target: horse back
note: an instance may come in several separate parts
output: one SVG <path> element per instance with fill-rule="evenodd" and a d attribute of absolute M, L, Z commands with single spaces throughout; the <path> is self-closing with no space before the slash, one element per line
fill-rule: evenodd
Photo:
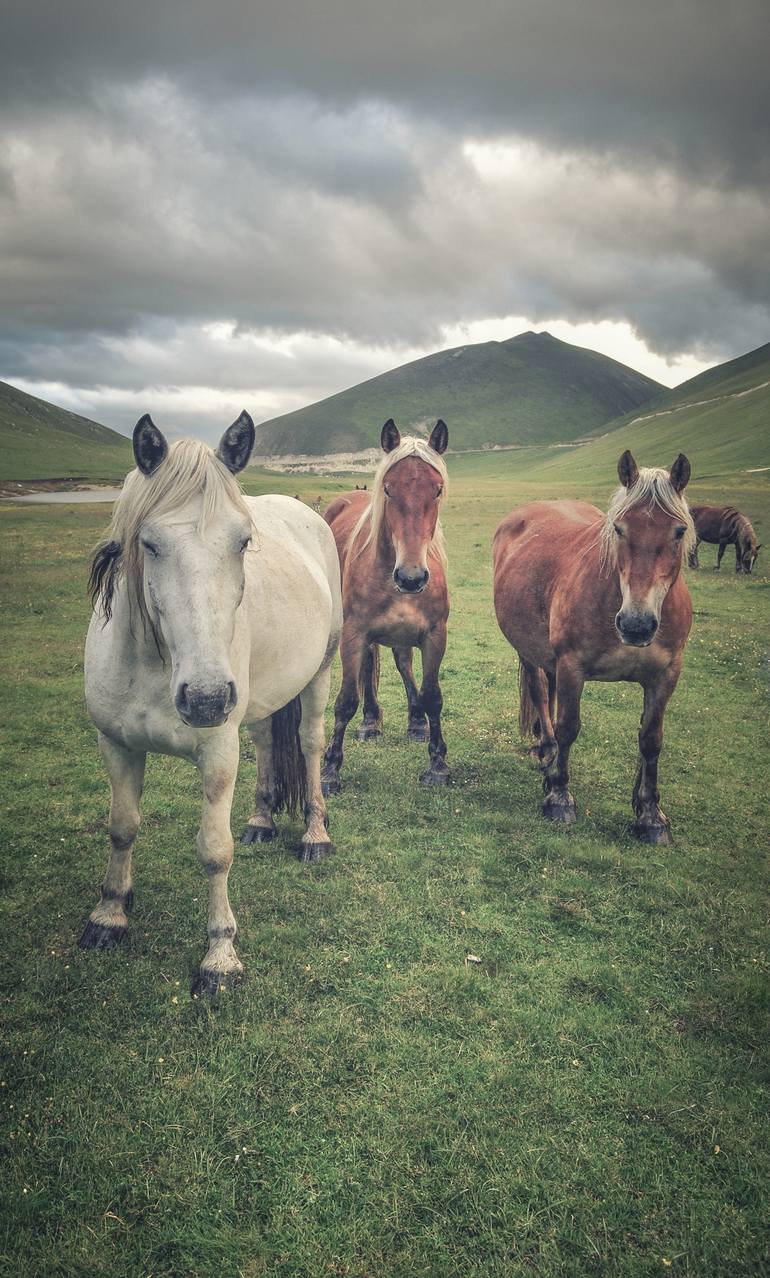
<path fill-rule="evenodd" d="M 722 540 L 730 541 L 734 539 L 737 534 L 738 524 L 741 518 L 739 511 L 735 507 L 699 506 L 690 506 L 690 512 L 694 522 L 697 535 L 700 540 L 712 543 L 717 543 Z"/>

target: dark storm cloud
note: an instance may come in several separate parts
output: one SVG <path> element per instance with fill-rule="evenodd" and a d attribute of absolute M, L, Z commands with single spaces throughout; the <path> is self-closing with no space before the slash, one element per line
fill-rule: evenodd
<path fill-rule="evenodd" d="M 473 5 L 464 0 L 389 0 L 324 0 L 219 0 L 141 0 L 118 6 L 75 0 L 54 7 L 35 0 L 5 0 L 1 85 L 6 93 L 46 102 L 59 97 L 80 98 L 85 87 L 102 79 L 129 81 L 149 75 L 170 75 L 201 96 L 248 92 L 307 93 L 340 107 L 363 98 L 387 99 L 468 130 L 496 128 L 524 132 L 559 144 L 602 146 L 677 158 L 680 163 L 710 166 L 746 180 L 766 169 L 768 14 L 765 0 L 647 0 L 645 4 L 603 0 L 485 0 Z"/>
<path fill-rule="evenodd" d="M 721 359 L 767 340 L 770 300 L 764 5 L 743 0 L 729 7 L 703 0 L 625 5 L 613 0 L 402 4 L 144 3 L 115 7 L 75 1 L 52 7 L 6 1 L 0 61 L 0 377 L 113 393 L 114 420 L 125 426 L 142 390 L 205 387 L 211 392 L 265 389 L 265 416 L 373 374 L 410 351 L 439 342 L 444 326 L 497 316 L 627 321 L 661 355 L 692 351 Z M 278 335 L 300 335 L 289 353 Z"/>

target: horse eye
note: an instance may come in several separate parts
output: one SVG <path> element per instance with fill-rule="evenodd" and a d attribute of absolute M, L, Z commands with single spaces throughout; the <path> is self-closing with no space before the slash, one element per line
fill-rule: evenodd
<path fill-rule="evenodd" d="M 241 543 L 239 547 L 239 553 L 242 554 L 245 552 L 251 541 L 251 536 L 247 536 Z"/>
<path fill-rule="evenodd" d="M 153 543 L 143 539 L 141 543 L 143 547 L 153 558 L 157 558 L 159 554 L 159 547 Z"/>
<path fill-rule="evenodd" d="M 436 495 L 437 499 L 440 498 L 443 492 L 443 485 L 438 485 L 437 487 L 437 491 Z"/>
<path fill-rule="evenodd" d="M 390 490 L 387 484 L 384 484 L 383 487 L 384 492 L 386 496 L 390 497 L 391 495 Z"/>
<path fill-rule="evenodd" d="M 624 535 L 624 531 L 621 525 L 615 523 L 613 526 L 614 530 L 618 537 L 622 537 Z"/>
<path fill-rule="evenodd" d="M 682 539 L 687 530 L 686 526 L 677 526 L 675 530 L 675 537 L 678 541 Z"/>

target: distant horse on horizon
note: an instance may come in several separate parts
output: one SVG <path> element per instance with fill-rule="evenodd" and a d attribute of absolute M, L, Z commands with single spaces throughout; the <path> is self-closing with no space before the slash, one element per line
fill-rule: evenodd
<path fill-rule="evenodd" d="M 680 453 L 671 469 L 639 469 L 627 450 L 617 463 L 621 487 L 613 496 L 607 514 L 582 501 L 539 501 L 515 509 L 500 524 L 493 539 L 494 599 L 499 626 L 519 655 L 520 731 L 535 736 L 535 755 L 544 774 L 544 816 L 569 825 L 576 820 L 575 800 L 569 790 L 569 753 L 580 729 L 580 701 L 586 680 L 633 681 L 643 685 L 644 700 L 639 737 L 640 758 L 633 792 L 634 834 L 647 843 L 670 843 L 670 822 L 660 807 L 656 768 L 662 744 L 664 714 L 680 675 L 683 651 L 691 627 L 692 605 L 681 570 L 696 537 L 693 523 L 683 492 L 691 473 L 689 461 Z"/>
<path fill-rule="evenodd" d="M 85 692 L 112 792 L 109 820 L 110 854 L 100 898 L 79 941 L 82 949 L 111 949 L 124 938 L 133 901 L 131 855 L 140 820 L 139 808 L 147 752 L 183 756 L 199 767 L 204 802 L 196 847 L 209 883 L 208 947 L 191 993 L 215 995 L 238 979 L 244 970 L 234 946 L 236 923 L 228 900 L 227 881 L 233 858 L 231 807 L 239 762 L 239 725 L 244 722 L 255 744 L 258 767 L 256 807 L 241 839 L 245 843 L 275 838 L 273 814 L 283 808 L 304 811 L 305 829 L 299 854 L 302 861 L 317 861 L 331 847 L 319 774 L 331 667 L 343 621 L 337 552 L 328 525 L 305 505 L 285 496 L 244 497 L 235 476 L 247 463 L 254 444 L 254 425 L 245 412 L 224 434 L 216 454 L 204 443 L 184 438 L 170 447 L 148 415 L 138 422 L 132 439 L 137 468 L 128 475 L 115 506 L 109 537 L 94 553 L 90 582 L 94 611 L 85 645 Z"/>
<path fill-rule="evenodd" d="M 363 697 L 363 723 L 356 736 L 365 741 L 381 734 L 382 712 L 377 700 L 380 644 L 391 648 L 406 691 L 408 706 L 407 737 L 413 741 L 429 741 L 429 768 L 419 776 L 423 784 L 446 784 L 450 778 L 441 726 L 442 697 L 438 672 L 445 652 L 449 606 L 446 576 L 446 552 L 439 516 L 449 480 L 442 455 L 448 444 L 448 427 L 439 419 L 428 440 L 401 436 L 391 418 L 381 430 L 381 444 L 385 454 L 376 472 L 370 493 L 365 488 L 337 497 L 324 514 L 335 538 L 341 564 L 344 621 L 340 646 L 343 680 L 336 700 L 334 731 L 325 755 L 322 779 L 325 795 L 339 791 L 345 731 Z M 422 683 L 418 691 L 412 671 L 413 647 L 420 647 L 422 658 Z"/>
<path fill-rule="evenodd" d="M 690 555 L 690 567 L 699 569 L 698 546 L 703 541 L 719 546 L 715 571 L 720 571 L 721 561 L 726 547 L 731 544 L 735 545 L 736 573 L 751 574 L 760 546 L 751 523 L 747 517 L 735 507 L 693 506 L 691 510 L 696 532 L 696 542 Z"/>

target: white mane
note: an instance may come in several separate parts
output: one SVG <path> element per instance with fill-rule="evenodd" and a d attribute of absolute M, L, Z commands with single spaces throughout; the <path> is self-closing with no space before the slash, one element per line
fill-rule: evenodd
<path fill-rule="evenodd" d="M 351 547 L 368 526 L 368 530 L 357 550 L 359 554 L 378 536 L 384 514 L 385 498 L 384 485 L 387 474 L 399 461 L 414 455 L 440 473 L 442 484 L 442 492 L 439 498 L 439 508 L 448 492 L 448 473 L 443 457 L 433 449 L 427 441 L 413 436 L 402 437 L 399 446 L 383 456 L 374 475 L 371 501 L 362 513 L 353 530 L 351 537 Z M 428 552 L 435 554 L 446 569 L 447 561 L 445 540 L 439 516 Z"/>
<path fill-rule="evenodd" d="M 683 564 L 687 563 L 690 552 L 696 542 L 696 532 L 687 502 L 683 495 L 675 489 L 665 468 L 640 468 L 637 480 L 628 488 L 620 486 L 612 496 L 607 514 L 600 534 L 601 564 L 602 571 L 608 572 L 617 568 L 617 539 L 613 525 L 620 520 L 634 507 L 646 504 L 651 512 L 656 506 L 673 518 L 686 525 L 687 530 L 683 538 Z"/>

